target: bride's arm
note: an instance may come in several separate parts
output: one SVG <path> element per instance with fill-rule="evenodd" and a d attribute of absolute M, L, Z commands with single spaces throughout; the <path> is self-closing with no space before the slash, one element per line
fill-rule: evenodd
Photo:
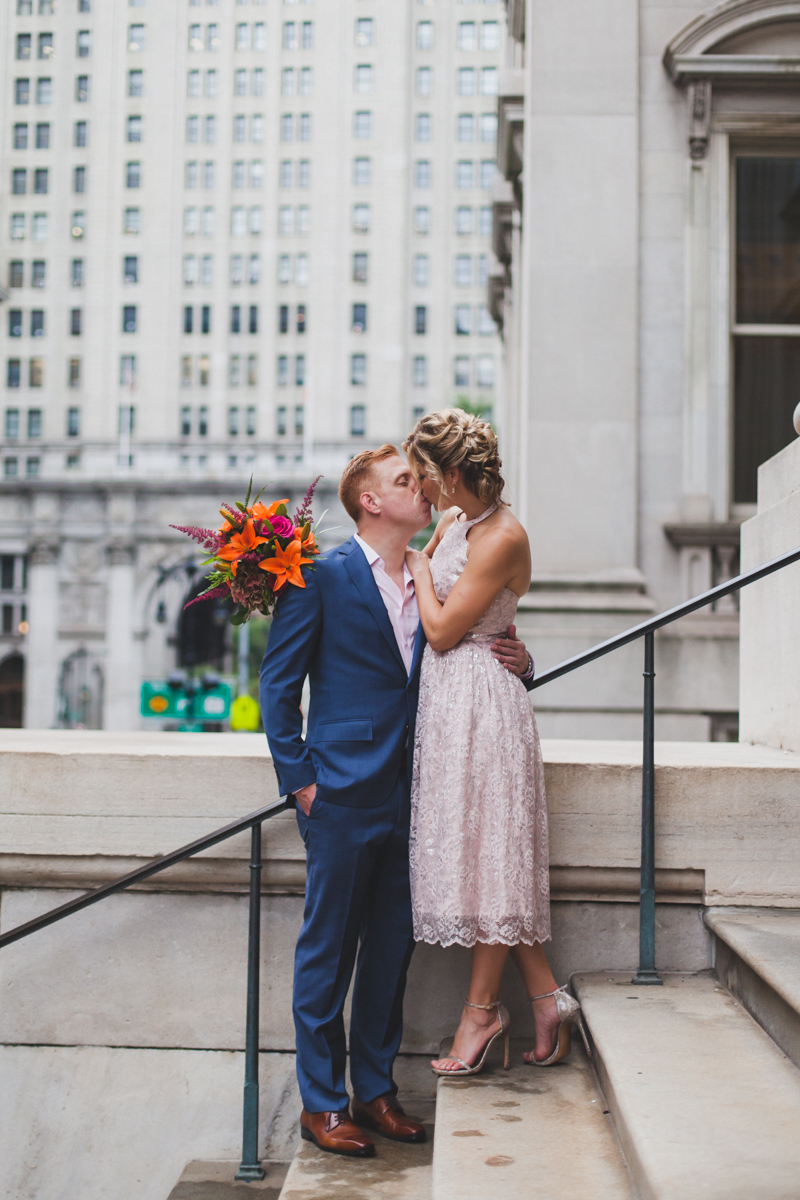
<path fill-rule="evenodd" d="M 443 605 L 436 597 L 430 572 L 430 561 L 424 553 L 408 550 L 406 560 L 415 582 L 415 589 L 421 620 L 427 639 L 433 650 L 440 652 L 450 649 L 476 624 L 502 590 L 520 571 L 520 555 L 528 551 L 520 542 L 526 537 L 523 530 L 499 529 L 470 547 L 467 565 Z"/>

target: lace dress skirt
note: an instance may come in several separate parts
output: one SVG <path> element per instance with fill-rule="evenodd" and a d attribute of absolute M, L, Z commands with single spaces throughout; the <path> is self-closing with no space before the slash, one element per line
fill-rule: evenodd
<path fill-rule="evenodd" d="M 532 707 L 524 685 L 492 656 L 490 647 L 496 635 L 514 621 L 517 597 L 505 588 L 481 622 L 454 648 L 439 654 L 427 645 L 423 656 L 413 770 L 410 854 L 414 936 L 417 941 L 472 946 L 476 941 L 507 944 L 542 942 L 550 938 L 548 836 L 543 763 Z M 434 555 L 431 572 L 441 601 L 467 561 L 465 534 L 461 562 L 454 561 L 460 525 L 454 521 Z"/>

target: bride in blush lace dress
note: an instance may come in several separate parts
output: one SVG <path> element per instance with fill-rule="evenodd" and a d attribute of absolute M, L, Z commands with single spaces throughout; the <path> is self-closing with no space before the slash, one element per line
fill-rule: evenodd
<path fill-rule="evenodd" d="M 555 983 L 541 944 L 550 938 L 548 840 L 542 756 L 533 713 L 524 684 L 495 654 L 515 618 L 517 603 L 530 585 L 531 563 L 527 533 L 501 498 L 505 486 L 493 427 L 457 408 L 423 416 L 403 446 L 424 495 L 439 510 L 447 508 L 426 550 L 406 553 L 427 642 L 423 657 L 413 770 L 410 857 L 415 940 L 473 948 L 470 986 L 450 1056 L 431 1063 L 436 1074 L 463 1075 L 480 1071 L 491 1043 L 503 1037 L 508 1066 L 508 1015 L 498 998 L 505 960 L 510 952 L 533 1003 L 536 1043 L 526 1061 L 548 1066 L 569 1052 L 571 1022 L 580 1014 L 577 1002 Z"/>

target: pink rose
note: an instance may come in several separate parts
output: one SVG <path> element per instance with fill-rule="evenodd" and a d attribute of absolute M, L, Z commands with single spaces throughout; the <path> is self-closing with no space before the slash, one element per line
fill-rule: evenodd
<path fill-rule="evenodd" d="M 294 535 L 294 526 L 291 520 L 287 517 L 278 515 L 269 518 L 269 523 L 272 527 L 276 535 L 281 538 L 292 538 Z"/>

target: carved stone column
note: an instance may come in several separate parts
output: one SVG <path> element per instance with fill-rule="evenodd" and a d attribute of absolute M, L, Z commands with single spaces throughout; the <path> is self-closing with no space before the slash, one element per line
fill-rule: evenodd
<path fill-rule="evenodd" d="M 58 638 L 59 609 L 58 570 L 60 547 L 57 538 L 37 537 L 30 546 L 28 556 L 27 619 L 29 627 L 25 645 L 24 728 L 45 729 L 55 727 L 57 722 L 57 703 L 60 661 Z"/>
<path fill-rule="evenodd" d="M 106 623 L 106 669 L 104 714 L 103 727 L 108 730 L 129 730 L 139 728 L 138 716 L 141 667 L 139 649 L 135 636 L 135 577 L 136 545 L 129 540 L 110 544 L 106 551 L 108 567 L 108 593 Z"/>

